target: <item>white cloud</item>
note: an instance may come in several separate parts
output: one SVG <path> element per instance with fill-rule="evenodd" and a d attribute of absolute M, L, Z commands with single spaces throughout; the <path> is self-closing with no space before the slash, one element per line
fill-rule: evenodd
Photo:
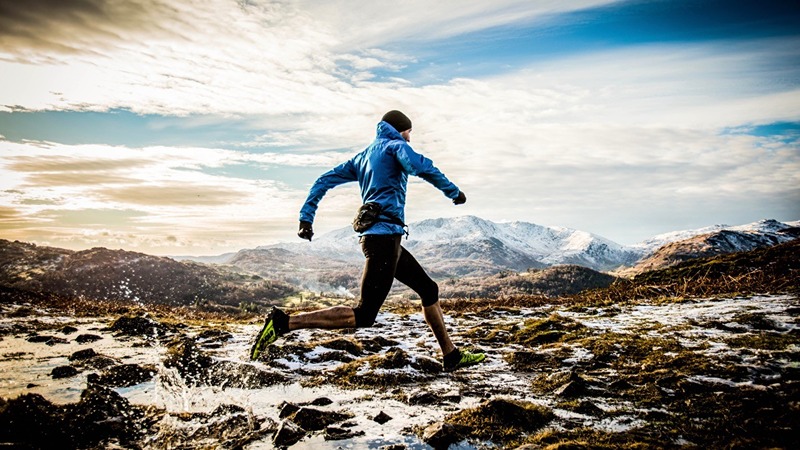
<path fill-rule="evenodd" d="M 240 164 L 255 167 L 331 167 L 370 143 L 377 118 L 389 107 L 407 111 L 414 123 L 413 145 L 437 164 L 470 197 L 466 206 L 456 208 L 424 183 L 412 183 L 408 219 L 466 214 L 577 227 L 629 242 L 672 229 L 669 221 L 685 220 L 675 228 L 687 228 L 692 217 L 737 223 L 784 213 L 784 221 L 800 218 L 798 143 L 723 133 L 726 128 L 800 119 L 800 93 L 796 81 L 799 43 L 776 40 L 710 44 L 650 45 L 553 59 L 483 79 L 460 78 L 421 87 L 401 78 L 375 80 L 373 70 L 394 71 L 414 62 L 414 56 L 400 53 L 403 40 L 439 39 L 499 25 L 526 23 L 567 8 L 576 9 L 607 2 L 460 2 L 363 2 L 355 9 L 350 2 L 232 2 L 219 0 L 197 3 L 152 2 L 139 9 L 105 11 L 111 22 L 88 21 L 80 34 L 75 23 L 52 18 L 52 34 L 34 42 L 6 30 L 0 60 L 0 105 L 39 109 L 130 109 L 136 112 L 178 115 L 213 113 L 247 119 L 265 130 L 259 138 L 239 148 L 274 148 L 268 154 L 204 148 L 77 146 L 2 143 L 2 188 L 3 202 L 16 222 L 21 214 L 40 226 L 54 211 L 95 210 L 137 211 L 144 215 L 124 216 L 125 228 L 87 235 L 141 236 L 153 245 L 163 236 L 176 237 L 168 242 L 256 245 L 272 238 L 291 237 L 297 210 L 306 195 L 272 180 L 257 181 L 212 174 L 212 169 Z M 359 199 L 351 186 L 332 191 L 320 207 L 317 226 L 322 231 L 345 225 Z M 191 188 L 205 197 L 192 207 Z M 58 223 L 49 223 L 47 230 L 58 235 Z M 226 230 L 227 238 L 214 238 L 214 231 Z M 164 198 L 134 196 L 137 191 Z M 65 161 L 79 165 L 67 171 Z"/>
<path fill-rule="evenodd" d="M 179 244 L 201 253 L 221 249 L 229 250 L 292 235 L 299 209 L 306 194 L 274 181 L 248 179 L 213 174 L 208 170 L 231 164 L 293 163 L 284 155 L 257 155 L 220 149 L 152 147 L 139 149 L 98 145 L 67 145 L 0 141 L 0 177 L 3 181 L 0 202 L 8 207 L 8 220 L 13 220 L 14 227 L 8 232 L 10 237 L 24 237 L 74 247 L 77 243 L 69 241 L 72 235 L 82 236 L 81 244 L 93 239 L 94 245 L 111 245 L 121 239 L 137 248 L 163 253 Z M 163 247 L 153 247 L 159 241 Z"/>

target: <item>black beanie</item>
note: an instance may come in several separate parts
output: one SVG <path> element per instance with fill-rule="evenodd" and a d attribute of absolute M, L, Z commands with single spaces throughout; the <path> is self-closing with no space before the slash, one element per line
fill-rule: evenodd
<path fill-rule="evenodd" d="M 410 119 L 406 115 L 401 112 L 397 110 L 393 110 L 388 112 L 382 117 L 382 121 L 384 121 L 388 123 L 398 131 L 402 133 L 404 131 L 412 128 L 412 124 Z"/>

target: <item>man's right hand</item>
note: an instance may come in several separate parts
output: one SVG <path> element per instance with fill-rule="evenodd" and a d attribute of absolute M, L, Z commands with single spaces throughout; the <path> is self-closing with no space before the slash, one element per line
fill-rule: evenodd
<path fill-rule="evenodd" d="M 300 221 L 299 226 L 298 236 L 303 239 L 311 241 L 314 234 L 311 222 L 304 221 Z"/>
<path fill-rule="evenodd" d="M 453 198 L 453 203 L 456 205 L 460 205 L 465 203 L 466 201 L 466 197 L 463 191 L 459 191 L 459 192 L 458 196 L 454 199 Z"/>

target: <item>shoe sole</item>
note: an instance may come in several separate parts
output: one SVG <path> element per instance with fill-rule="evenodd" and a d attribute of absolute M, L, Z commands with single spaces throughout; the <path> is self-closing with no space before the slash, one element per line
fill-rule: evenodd
<path fill-rule="evenodd" d="M 256 360 L 266 347 L 277 340 L 277 334 L 274 328 L 273 320 L 271 315 L 265 319 L 265 323 L 258 335 L 258 338 L 251 349 L 250 360 Z"/>

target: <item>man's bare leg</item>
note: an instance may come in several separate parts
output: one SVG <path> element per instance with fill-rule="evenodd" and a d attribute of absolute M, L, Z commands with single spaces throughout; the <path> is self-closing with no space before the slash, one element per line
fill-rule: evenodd
<path fill-rule="evenodd" d="M 446 328 L 442 311 L 439 302 L 434 304 L 434 305 L 423 307 L 423 312 L 426 322 L 430 327 L 440 346 L 443 355 L 447 355 L 456 349 L 451 340 Z"/>
<path fill-rule="evenodd" d="M 290 331 L 309 328 L 331 329 L 352 328 L 356 326 L 355 316 L 352 308 L 345 306 L 335 306 L 318 310 L 289 316 L 288 327 Z"/>

